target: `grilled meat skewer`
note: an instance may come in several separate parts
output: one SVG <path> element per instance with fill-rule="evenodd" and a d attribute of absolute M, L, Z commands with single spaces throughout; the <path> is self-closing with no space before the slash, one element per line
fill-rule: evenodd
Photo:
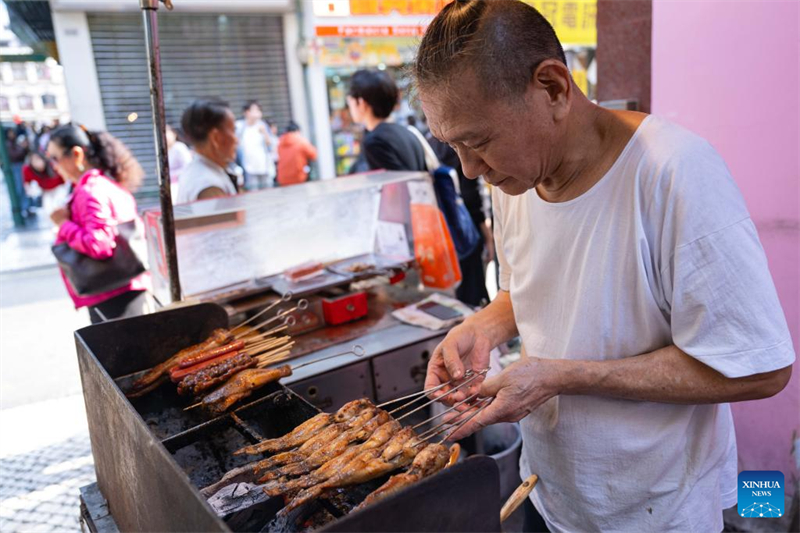
<path fill-rule="evenodd" d="M 325 481 L 337 474 L 341 469 L 363 452 L 384 447 L 390 441 L 404 443 L 413 436 L 413 430 L 409 428 L 401 429 L 399 422 L 393 420 L 379 427 L 366 442 L 359 445 L 350 446 L 339 455 L 330 460 L 309 474 L 292 480 L 281 479 L 270 482 L 263 489 L 270 497 L 289 493 L 296 490 L 307 488 Z"/>
<path fill-rule="evenodd" d="M 410 467 L 406 472 L 392 476 L 387 482 L 370 494 L 356 509 L 360 509 L 386 498 L 417 482 L 423 478 L 428 477 L 442 470 L 448 463 L 450 456 L 450 449 L 440 444 L 431 444 L 417 454 Z"/>
<path fill-rule="evenodd" d="M 130 391 L 125 394 L 131 397 L 140 396 L 146 388 L 149 393 L 151 386 L 161 378 L 172 368 L 182 361 L 198 354 L 201 352 L 221 346 L 227 343 L 231 340 L 231 335 L 229 331 L 222 328 L 217 328 L 211 334 L 205 341 L 181 350 L 165 361 L 152 368 L 132 384 Z"/>
<path fill-rule="evenodd" d="M 330 445 L 344 432 L 350 429 L 361 427 L 370 421 L 378 411 L 376 407 L 367 407 L 346 421 L 328 426 L 298 448 L 275 455 L 258 463 L 254 468 L 257 472 L 279 468 L 283 465 L 300 462 L 306 459 L 322 448 Z"/>
<path fill-rule="evenodd" d="M 258 444 L 241 449 L 233 454 L 240 455 L 251 452 L 258 453 L 252 448 L 265 444 L 272 447 L 290 446 L 304 439 L 309 435 L 319 434 L 319 428 L 325 428 L 332 421 L 348 422 L 357 416 L 360 411 L 372 406 L 372 402 L 366 399 L 359 399 L 348 403 L 333 414 L 321 413 L 315 416 L 298 426 L 291 432 L 283 437 L 276 439 L 268 439 Z M 262 461 L 254 461 L 226 472 L 220 480 L 202 489 L 202 493 L 208 498 L 225 486 L 235 483 L 255 483 L 258 477 L 257 468 Z M 304 442 L 310 442 L 314 439 L 309 439 Z"/>
<path fill-rule="evenodd" d="M 301 445 L 311 438 L 322 428 L 333 423 L 339 423 L 349 420 L 365 409 L 374 406 L 370 400 L 364 398 L 349 402 L 339 409 L 335 414 L 321 413 L 301 424 L 289 433 L 279 438 L 269 439 L 236 451 L 233 455 L 240 455 L 244 454 L 253 455 L 268 452 L 272 453 L 287 450 Z"/>
<path fill-rule="evenodd" d="M 323 483 L 315 485 L 302 491 L 279 512 L 277 516 L 284 516 L 301 505 L 316 499 L 332 489 L 350 486 L 366 482 L 411 464 L 416 456 L 428 443 L 411 438 L 396 456 L 387 459 L 383 457 L 380 449 L 367 451 L 362 453 L 340 470 L 340 472 Z"/>
<path fill-rule="evenodd" d="M 366 440 L 380 426 L 389 421 L 391 417 L 384 411 L 375 409 L 376 413 L 362 424 L 358 424 L 358 420 L 363 420 L 369 413 L 369 409 L 361 413 L 353 427 L 344 431 L 332 441 L 301 461 L 280 467 L 269 472 L 260 479 L 261 482 L 289 475 L 301 475 L 309 472 L 342 453 L 348 446 L 354 442 Z"/>
<path fill-rule="evenodd" d="M 215 365 L 200 370 L 193 374 L 188 375 L 179 382 L 177 390 L 179 394 L 196 396 L 214 387 L 223 383 L 235 374 L 241 370 L 254 367 L 258 364 L 258 360 L 245 353 L 239 353 L 233 357 Z"/>
<path fill-rule="evenodd" d="M 227 382 L 206 396 L 202 401 L 202 405 L 214 415 L 220 415 L 236 402 L 250 395 L 254 389 L 282 378 L 291 375 L 291 367 L 284 365 L 275 369 L 246 369 L 237 373 Z"/>

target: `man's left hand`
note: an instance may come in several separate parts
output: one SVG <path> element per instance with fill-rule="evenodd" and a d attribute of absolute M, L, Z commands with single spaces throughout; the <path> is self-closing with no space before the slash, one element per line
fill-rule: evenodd
<path fill-rule="evenodd" d="M 529 414 L 548 400 L 561 392 L 562 374 L 557 360 L 526 357 L 511 365 L 498 375 L 484 381 L 479 394 L 483 397 L 494 397 L 489 406 L 473 418 L 455 433 L 448 438 L 452 441 L 457 441 L 489 425 L 499 422 L 517 422 Z M 474 413 L 474 408 L 460 414 L 457 418 L 464 419 Z"/>

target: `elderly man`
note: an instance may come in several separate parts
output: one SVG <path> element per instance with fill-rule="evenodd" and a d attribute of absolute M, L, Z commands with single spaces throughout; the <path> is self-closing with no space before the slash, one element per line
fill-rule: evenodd
<path fill-rule="evenodd" d="M 536 10 L 518 1 L 463 0 L 449 3 L 426 30 L 414 67 L 421 102 L 434 136 L 454 146 L 470 179 L 482 175 L 493 187 L 497 252 L 500 263 L 500 293 L 490 305 L 449 332 L 429 363 L 426 388 L 463 376 L 466 368 L 486 368 L 490 349 L 519 334 L 529 355 L 480 385 L 480 393 L 494 400 L 454 437 L 459 438 L 497 421 L 521 421 L 524 440 L 521 465 L 523 475 L 538 473 L 541 480 L 531 499 L 552 531 L 721 531 L 723 509 L 736 503 L 737 452 L 729 402 L 770 397 L 785 388 L 795 356 L 786 324 L 758 237 L 742 198 L 722 159 L 705 140 L 665 120 L 635 112 L 605 110 L 591 103 L 574 85 L 554 30 Z M 460 391 L 444 398 L 450 402 L 465 398 Z"/>

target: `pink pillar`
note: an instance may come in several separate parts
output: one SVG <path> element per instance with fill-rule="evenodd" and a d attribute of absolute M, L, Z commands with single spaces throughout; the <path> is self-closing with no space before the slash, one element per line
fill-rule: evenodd
<path fill-rule="evenodd" d="M 800 56 L 800 3 L 793 1 L 684 1 L 653 0 L 652 81 L 652 112 L 681 124 L 708 139 L 722 155 L 742 191 L 768 257 L 771 271 L 790 327 L 796 354 L 800 337 L 800 316 L 798 312 L 800 259 L 800 126 Z M 792 380 L 783 392 L 771 399 L 733 404 L 739 450 L 740 470 L 780 470 L 785 474 L 789 492 L 798 472 L 791 454 L 793 434 L 800 435 L 800 370 L 796 362 Z"/>

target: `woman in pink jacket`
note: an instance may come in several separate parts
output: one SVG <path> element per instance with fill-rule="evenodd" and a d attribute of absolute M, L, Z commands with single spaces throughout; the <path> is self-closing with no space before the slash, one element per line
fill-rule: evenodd
<path fill-rule="evenodd" d="M 80 126 L 69 124 L 53 130 L 47 148 L 48 157 L 56 171 L 74 185 L 73 193 L 66 207 L 54 211 L 50 217 L 58 227 L 57 244 L 65 242 L 76 251 L 96 259 L 107 259 L 113 255 L 116 244 L 116 225 L 138 219 L 136 202 L 131 193 L 142 182 L 143 170 L 126 146 L 122 142 L 105 132 L 91 132 Z M 124 286 L 107 292 L 89 296 L 79 296 L 62 273 L 67 290 L 77 308 L 88 307 L 92 324 L 108 319 L 141 315 L 147 310 L 147 291 L 150 285 L 149 273 L 145 272 L 133 279 Z"/>

